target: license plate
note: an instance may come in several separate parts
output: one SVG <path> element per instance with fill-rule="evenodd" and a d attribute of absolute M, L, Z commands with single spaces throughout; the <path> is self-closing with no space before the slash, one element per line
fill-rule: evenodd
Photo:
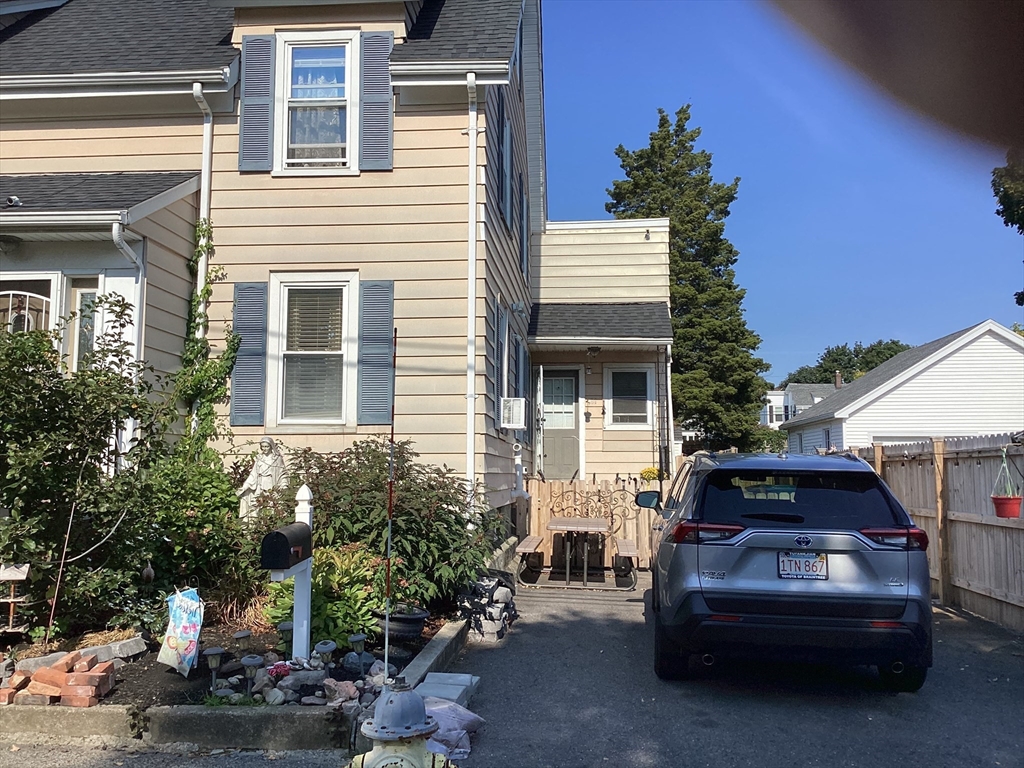
<path fill-rule="evenodd" d="M 827 554 L 823 553 L 797 552 L 778 552 L 778 574 L 781 579 L 801 579 L 828 580 L 828 565 Z"/>

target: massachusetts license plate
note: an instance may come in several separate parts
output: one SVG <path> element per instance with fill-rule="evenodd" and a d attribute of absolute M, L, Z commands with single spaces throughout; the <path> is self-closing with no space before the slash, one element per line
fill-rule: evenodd
<path fill-rule="evenodd" d="M 827 554 L 823 553 L 797 552 L 778 552 L 778 573 L 780 578 L 787 579 L 803 579 L 828 580 L 828 565 Z"/>

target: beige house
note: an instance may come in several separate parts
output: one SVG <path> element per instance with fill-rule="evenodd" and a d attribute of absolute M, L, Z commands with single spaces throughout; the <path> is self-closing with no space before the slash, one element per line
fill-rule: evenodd
<path fill-rule="evenodd" d="M 196 220 L 212 220 L 218 265 L 227 277 L 215 283 L 209 312 L 211 342 L 220 347 L 229 329 L 242 337 L 227 416 L 235 438 L 227 450 L 246 451 L 264 433 L 290 446 L 340 451 L 358 437 L 390 430 L 392 401 L 397 437 L 413 439 L 424 460 L 448 465 L 486 487 L 493 507 L 510 505 L 522 487 L 516 466 L 554 478 L 610 479 L 671 462 L 667 220 L 547 223 L 540 0 L 379 0 L 367 3 L 275 0 L 135 0 L 128 9 L 116 0 L 39 0 L 0 7 L 0 201 L 0 306 L 48 305 L 42 324 L 73 308 L 83 290 L 117 291 L 134 303 L 139 323 L 135 350 L 160 370 L 173 370 L 179 358 L 191 285 L 187 270 Z M 15 328 L 11 308 L 0 320 Z"/>

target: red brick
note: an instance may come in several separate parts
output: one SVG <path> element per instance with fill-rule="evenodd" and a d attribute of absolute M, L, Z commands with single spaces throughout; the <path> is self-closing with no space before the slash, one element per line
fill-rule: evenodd
<path fill-rule="evenodd" d="M 11 688 L 0 689 L 0 705 L 7 705 L 12 703 L 17 691 Z"/>
<path fill-rule="evenodd" d="M 49 705 L 59 702 L 59 697 L 36 694 L 31 694 L 24 690 L 18 692 L 14 698 L 14 704 L 19 705 Z"/>
<path fill-rule="evenodd" d="M 114 665 L 112 661 L 108 661 L 97 665 L 90 671 L 97 674 L 114 674 L 115 670 Z"/>
<path fill-rule="evenodd" d="M 64 706 L 77 707 L 91 707 L 98 704 L 98 700 L 96 697 L 78 696 L 62 696 L 60 699 L 60 704 Z"/>
<path fill-rule="evenodd" d="M 66 685 L 59 690 L 62 697 L 70 696 L 85 697 L 99 697 L 98 689 L 93 686 L 74 686 Z"/>
<path fill-rule="evenodd" d="M 64 685 L 66 681 L 67 674 L 52 667 L 43 667 L 32 673 L 32 681 L 38 682 L 57 687 Z"/>
<path fill-rule="evenodd" d="M 97 657 L 93 654 L 82 657 L 81 661 L 75 664 L 73 668 L 73 672 L 89 672 L 97 663 Z"/>
<path fill-rule="evenodd" d="M 81 659 L 81 655 L 79 651 L 75 651 L 67 654 L 55 663 L 51 665 L 51 667 L 65 673 L 70 672 L 73 668 Z"/>
<path fill-rule="evenodd" d="M 33 679 L 28 685 L 25 690 L 28 694 L 36 694 L 48 696 L 61 696 L 61 686 L 54 686 Z"/>
<path fill-rule="evenodd" d="M 9 687 L 17 691 L 27 686 L 31 679 L 31 674 L 23 672 L 15 671 L 8 680 Z"/>
<path fill-rule="evenodd" d="M 113 682 L 113 674 L 98 673 L 95 670 L 83 673 L 72 673 L 67 675 L 63 685 L 80 686 L 84 685 L 98 687 L 105 681 L 111 683 Z"/>

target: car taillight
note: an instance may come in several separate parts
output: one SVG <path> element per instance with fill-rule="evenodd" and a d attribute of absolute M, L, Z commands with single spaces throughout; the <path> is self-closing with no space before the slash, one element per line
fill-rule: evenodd
<path fill-rule="evenodd" d="M 673 540 L 677 543 L 692 543 L 697 544 L 728 539 L 746 529 L 742 526 L 733 525 L 712 524 L 694 521 L 682 521 L 676 525 L 672 532 Z"/>
<path fill-rule="evenodd" d="M 875 542 L 883 545 L 899 547 L 904 549 L 926 551 L 928 546 L 928 538 L 926 533 L 918 527 L 912 526 L 908 528 L 875 528 L 861 529 L 860 533 Z"/>

